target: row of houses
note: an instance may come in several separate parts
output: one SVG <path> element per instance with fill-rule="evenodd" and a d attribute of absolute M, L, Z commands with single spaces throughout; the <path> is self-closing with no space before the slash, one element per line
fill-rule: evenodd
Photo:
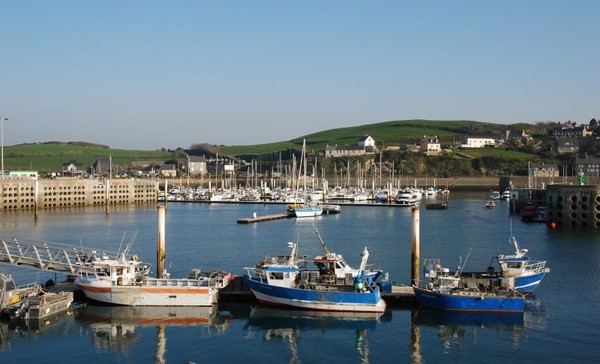
<path fill-rule="evenodd" d="M 168 163 L 133 162 L 128 170 L 124 170 L 113 157 L 98 158 L 91 167 L 87 168 L 81 163 L 75 160 L 71 160 L 62 164 L 62 168 L 61 175 L 66 177 L 107 176 L 121 176 L 128 175 L 132 177 L 156 177 L 173 178 L 178 176 L 179 165 Z M 210 172 L 214 173 L 218 171 L 222 174 L 233 173 L 234 169 L 234 165 L 230 162 L 226 160 L 208 160 L 203 156 L 191 156 L 187 155 L 182 167 L 189 176 L 198 176 L 205 175 Z"/>
<path fill-rule="evenodd" d="M 365 135 L 359 139 L 356 145 L 347 146 L 327 145 L 325 151 L 325 158 L 347 157 L 374 154 L 380 151 L 376 146 L 375 140 L 370 135 Z M 427 155 L 438 155 L 442 153 L 442 147 L 437 135 L 424 135 L 421 139 L 419 145 L 389 145 L 381 149 L 390 150 L 400 150 L 423 153 Z M 478 137 L 470 136 L 462 138 L 458 146 L 461 148 L 478 148 L 495 147 L 497 144 L 497 139 L 488 137 Z M 506 138 L 509 138 L 511 132 L 506 132 Z"/>

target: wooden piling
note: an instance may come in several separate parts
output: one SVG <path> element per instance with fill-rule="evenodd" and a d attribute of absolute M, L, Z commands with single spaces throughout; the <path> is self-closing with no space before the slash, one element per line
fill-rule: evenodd
<path fill-rule="evenodd" d="M 157 278 L 162 278 L 166 258 L 165 253 L 165 214 L 166 206 L 162 205 L 158 205 L 158 224 L 157 259 Z"/>
<path fill-rule="evenodd" d="M 412 284 L 417 285 L 419 284 L 420 266 L 420 216 L 420 212 L 419 207 L 413 207 L 412 210 L 413 224 L 412 231 L 413 229 L 412 242 L 412 252 L 411 256 L 412 260 L 411 273 L 411 278 Z"/>

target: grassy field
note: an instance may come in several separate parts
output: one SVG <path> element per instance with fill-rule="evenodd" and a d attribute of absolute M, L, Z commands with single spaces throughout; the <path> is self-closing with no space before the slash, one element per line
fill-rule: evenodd
<path fill-rule="evenodd" d="M 99 158 L 112 157 L 115 162 L 121 165 L 128 165 L 136 161 L 142 161 L 162 163 L 166 160 L 174 158 L 174 153 L 165 151 L 145 151 L 133 150 L 111 149 L 101 147 L 87 146 L 75 144 L 57 143 L 47 143 L 45 144 L 30 144 L 6 147 L 4 149 L 4 159 L 5 169 L 10 170 L 36 170 L 42 173 L 47 172 L 61 172 L 63 163 L 73 160 L 82 163 L 85 168 L 89 167 Z"/>

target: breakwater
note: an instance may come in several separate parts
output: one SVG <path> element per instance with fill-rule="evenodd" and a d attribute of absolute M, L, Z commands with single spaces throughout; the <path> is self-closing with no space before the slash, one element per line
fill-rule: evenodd
<path fill-rule="evenodd" d="M 0 210 L 23 210 L 45 208 L 100 206 L 151 203 L 156 203 L 159 189 L 157 180 L 129 179 L 102 180 L 92 179 L 76 179 L 66 178 L 53 180 L 32 180 L 26 179 L 4 180 L 0 181 Z"/>

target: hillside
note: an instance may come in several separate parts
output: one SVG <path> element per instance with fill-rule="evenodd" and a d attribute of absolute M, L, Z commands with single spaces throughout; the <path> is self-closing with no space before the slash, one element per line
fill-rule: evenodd
<path fill-rule="evenodd" d="M 301 149 L 303 139 L 306 139 L 308 151 L 323 151 L 327 145 L 355 145 L 359 138 L 367 134 L 374 138 L 378 146 L 409 144 L 418 143 L 422 135 L 437 135 L 444 146 L 453 145 L 464 136 L 486 136 L 497 137 L 506 130 L 524 130 L 535 136 L 546 137 L 548 125 L 531 125 L 527 124 L 509 125 L 463 120 L 448 121 L 438 120 L 403 120 L 376 123 L 344 128 L 330 129 L 306 135 L 287 141 L 266 144 L 235 146 L 217 146 L 206 143 L 193 145 L 187 150 L 180 148 L 174 151 L 160 150 L 152 151 L 113 149 L 107 146 L 83 142 L 54 142 L 23 144 L 4 148 L 4 161 L 6 169 L 19 170 L 37 170 L 41 172 L 60 171 L 62 164 L 72 159 L 89 167 L 99 158 L 111 156 L 115 162 L 124 167 L 134 162 L 148 162 L 157 164 L 176 159 L 182 166 L 184 154 L 212 156 L 216 153 L 244 160 L 254 159 L 264 161 L 264 169 L 271 168 L 272 162 L 279 159 L 286 160 L 290 159 L 291 152 L 296 153 Z M 454 160 L 476 160 L 493 159 L 503 159 L 507 162 L 525 160 L 538 160 L 539 156 L 533 153 L 496 149 L 455 153 L 447 158 Z M 400 155 L 387 153 L 385 158 L 392 162 L 400 163 Z M 322 167 L 333 168 L 330 161 Z M 431 163 L 419 162 L 423 165 Z"/>
<path fill-rule="evenodd" d="M 355 145 L 358 139 L 366 134 L 370 135 L 379 143 L 389 144 L 412 143 L 417 143 L 422 135 L 438 135 L 442 143 L 450 143 L 465 135 L 488 135 L 497 137 L 500 132 L 510 127 L 506 125 L 486 123 L 474 121 L 412 120 L 403 120 L 401 121 L 390 121 L 343 128 L 330 129 L 306 135 L 284 142 L 257 145 L 235 146 L 224 146 L 219 148 L 223 154 L 235 156 L 270 153 L 291 148 L 302 149 L 302 139 L 306 139 L 307 150 L 324 150 L 327 145 Z"/>

